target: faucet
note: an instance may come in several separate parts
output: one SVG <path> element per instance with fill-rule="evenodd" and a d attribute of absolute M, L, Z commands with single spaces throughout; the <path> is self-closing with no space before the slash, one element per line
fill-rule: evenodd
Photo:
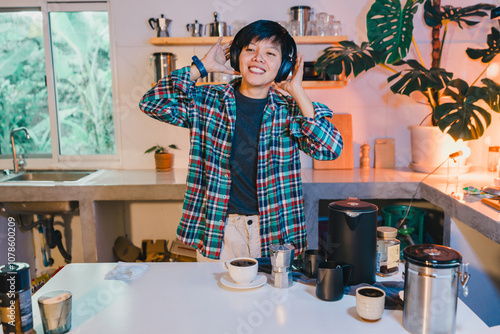
<path fill-rule="evenodd" d="M 21 165 L 21 169 L 23 167 L 25 163 L 23 162 L 21 156 L 19 162 L 16 155 L 15 143 L 14 138 L 14 134 L 23 130 L 26 134 L 27 139 L 31 138 L 27 128 L 25 127 L 20 127 L 12 130 L 10 134 L 11 143 L 12 147 L 13 159 L 14 173 L 18 173 L 19 172 L 19 168 Z"/>

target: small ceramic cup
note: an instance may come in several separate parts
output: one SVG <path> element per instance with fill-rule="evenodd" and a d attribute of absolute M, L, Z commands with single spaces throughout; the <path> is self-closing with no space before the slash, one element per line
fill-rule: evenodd
<path fill-rule="evenodd" d="M 374 321 L 378 320 L 381 318 L 384 311 L 385 302 L 385 298 L 386 294 L 383 290 L 375 287 L 369 286 L 365 286 L 357 289 L 356 292 L 356 310 L 359 316 L 365 320 Z"/>
<path fill-rule="evenodd" d="M 249 284 L 254 280 L 257 275 L 258 269 L 258 263 L 256 259 L 252 258 L 241 257 L 230 260 L 224 262 L 224 268 L 228 271 L 230 276 L 236 283 L 241 284 Z"/>

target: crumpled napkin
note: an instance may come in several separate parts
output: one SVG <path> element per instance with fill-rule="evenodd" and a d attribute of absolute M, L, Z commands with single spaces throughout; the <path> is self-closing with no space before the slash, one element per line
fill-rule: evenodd
<path fill-rule="evenodd" d="M 118 262 L 118 264 L 110 271 L 105 275 L 105 280 L 132 280 L 137 278 L 141 276 L 150 265 L 138 263 L 134 263 Z"/>

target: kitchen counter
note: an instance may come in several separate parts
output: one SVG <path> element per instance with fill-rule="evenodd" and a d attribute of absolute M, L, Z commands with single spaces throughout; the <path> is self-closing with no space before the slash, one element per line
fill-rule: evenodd
<path fill-rule="evenodd" d="M 458 181 L 445 175 L 430 175 L 419 188 L 419 183 L 427 174 L 411 172 L 408 168 L 388 169 L 372 169 L 364 170 L 357 168 L 352 170 L 322 170 L 304 169 L 302 173 L 306 218 L 308 225 L 309 247 L 317 247 L 318 200 L 323 199 L 343 199 L 349 197 L 357 197 L 361 199 L 397 199 L 422 198 L 444 209 L 446 217 L 455 217 L 495 242 L 500 243 L 500 212 L 475 200 L 472 196 L 460 200 L 449 195 L 453 192 L 460 193 L 463 186 L 472 185 L 478 188 L 487 185 L 493 185 L 494 174 L 481 170 L 460 175 Z M 101 170 L 81 180 L 72 182 L 0 182 L 0 202 L 49 201 L 78 201 L 82 229 L 83 249 L 84 262 L 98 262 L 96 246 L 96 220 L 94 206 L 97 201 L 122 201 L 183 200 L 187 173 L 187 169 L 176 169 L 168 172 L 157 172 L 153 170 Z M 449 226 L 445 225 L 445 244 L 449 237 Z"/>
<path fill-rule="evenodd" d="M 79 333 L 276 333 L 408 333 L 402 325 L 403 312 L 399 310 L 385 310 L 381 320 L 374 322 L 363 321 L 356 313 L 354 296 L 344 295 L 340 301 L 324 302 L 315 297 L 315 285 L 306 285 L 294 282 L 293 286 L 287 289 L 275 289 L 270 281 L 260 288 L 241 290 L 226 287 L 220 283 L 220 278 L 227 274 L 222 263 L 151 263 L 143 275 L 131 281 L 104 280 L 104 275 L 114 267 L 116 263 L 82 264 L 68 264 L 32 297 L 34 322 L 34 328 L 39 334 L 42 329 L 37 301 L 40 296 L 54 290 L 67 290 L 72 292 L 72 332 Z M 488 326 L 462 302 L 458 300 L 456 334 L 488 330 Z M 386 280 L 402 279 L 398 276 Z"/>

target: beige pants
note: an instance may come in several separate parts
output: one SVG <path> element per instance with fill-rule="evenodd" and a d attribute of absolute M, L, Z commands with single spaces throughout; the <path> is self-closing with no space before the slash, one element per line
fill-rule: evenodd
<path fill-rule="evenodd" d="M 246 216 L 234 214 L 230 214 L 228 217 L 224 232 L 223 244 L 221 250 L 220 261 L 223 261 L 239 257 L 248 257 L 257 258 L 261 257 L 260 232 L 260 223 L 258 215 Z M 217 261 L 205 257 L 197 250 L 197 262 Z"/>

